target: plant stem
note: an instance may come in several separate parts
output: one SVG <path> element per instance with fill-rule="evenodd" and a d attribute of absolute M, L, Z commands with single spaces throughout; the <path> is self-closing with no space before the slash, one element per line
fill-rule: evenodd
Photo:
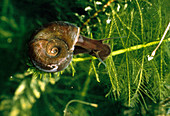
<path fill-rule="evenodd" d="M 96 104 L 83 101 L 79 100 L 73 100 L 69 101 L 66 105 L 66 106 L 64 110 L 64 116 L 66 116 L 67 111 L 68 107 L 71 103 L 76 102 L 83 104 L 92 106 L 93 107 L 98 107 L 98 105 Z"/>

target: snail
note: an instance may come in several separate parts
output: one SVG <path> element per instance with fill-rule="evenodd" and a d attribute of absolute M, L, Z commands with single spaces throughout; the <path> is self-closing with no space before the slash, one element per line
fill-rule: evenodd
<path fill-rule="evenodd" d="M 66 68 L 70 63 L 73 57 L 73 53 L 75 55 L 81 53 L 87 53 L 100 59 L 103 61 L 104 60 L 108 57 L 111 52 L 111 50 L 108 44 L 103 43 L 103 41 L 108 39 L 100 40 L 96 40 L 90 39 L 81 35 L 80 34 L 80 28 L 76 26 L 73 24 L 63 21 L 55 21 L 43 26 L 32 35 L 31 40 L 29 43 L 29 54 L 31 61 L 35 67 L 39 69 L 40 70 L 47 72 L 57 72 L 62 70 Z"/>

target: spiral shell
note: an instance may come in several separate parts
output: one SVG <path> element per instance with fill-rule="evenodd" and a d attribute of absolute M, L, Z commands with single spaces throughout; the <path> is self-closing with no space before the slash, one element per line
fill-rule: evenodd
<path fill-rule="evenodd" d="M 29 53 L 32 63 L 39 69 L 46 72 L 57 72 L 62 70 L 66 68 L 70 63 L 72 59 L 73 55 L 74 47 L 78 39 L 80 31 L 79 27 L 69 23 L 61 21 L 56 21 L 58 22 L 53 22 L 49 24 L 44 26 L 40 29 L 34 34 L 33 33 L 32 39 L 29 44 Z"/>

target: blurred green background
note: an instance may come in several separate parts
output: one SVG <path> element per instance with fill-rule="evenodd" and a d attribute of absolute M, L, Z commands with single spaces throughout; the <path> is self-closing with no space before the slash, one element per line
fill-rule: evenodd
<path fill-rule="evenodd" d="M 164 41 L 152 61 L 148 61 L 147 56 L 151 54 L 159 42 L 170 20 L 170 2 L 167 0 L 120 0 L 113 2 L 105 8 L 102 7 L 109 1 L 105 0 L 98 1 L 92 0 L 72 0 L 68 1 L 64 0 L 0 0 L 0 76 L 0 115 L 5 116 L 9 115 L 13 116 L 17 115 L 50 116 L 58 116 L 62 115 L 71 116 L 93 116 L 130 115 L 134 116 L 139 115 L 170 115 L 169 101 L 170 99 L 170 68 L 169 64 L 170 58 L 170 43 L 169 31 L 167 34 Z M 82 35 L 95 39 L 99 39 L 115 37 L 126 37 L 105 41 L 111 45 L 112 53 L 105 61 L 107 68 L 96 59 L 87 54 L 81 54 L 74 56 L 73 60 L 67 69 L 61 72 L 55 73 L 48 73 L 42 72 L 33 67 L 29 60 L 27 52 L 31 34 L 44 24 L 54 21 L 65 21 L 73 23 L 79 27 L 95 13 L 102 8 L 98 15 L 90 20 L 81 30 Z"/>

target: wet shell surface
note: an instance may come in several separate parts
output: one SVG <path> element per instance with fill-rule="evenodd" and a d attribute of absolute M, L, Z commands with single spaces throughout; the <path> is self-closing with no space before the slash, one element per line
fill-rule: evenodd
<path fill-rule="evenodd" d="M 30 58 L 33 64 L 34 65 L 39 69 L 46 72 L 57 72 L 62 70 L 66 68 L 70 63 L 72 59 L 73 55 L 74 47 L 78 39 L 80 32 L 80 28 L 70 23 L 61 21 L 56 21 L 58 22 L 53 22 L 44 26 L 33 34 L 33 35 L 29 44 L 29 52 Z"/>

